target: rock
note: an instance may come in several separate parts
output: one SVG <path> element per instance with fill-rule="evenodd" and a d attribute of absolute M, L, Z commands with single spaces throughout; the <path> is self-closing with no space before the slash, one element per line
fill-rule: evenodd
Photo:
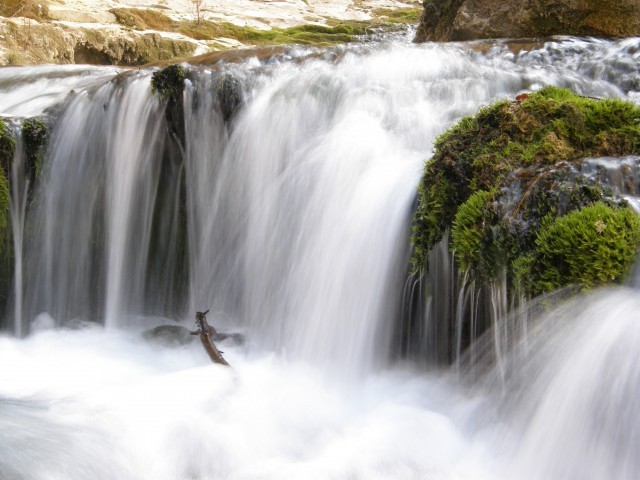
<path fill-rule="evenodd" d="M 226 74 L 221 77 L 216 86 L 215 94 L 224 122 L 228 123 L 233 117 L 242 105 L 244 101 L 242 86 L 238 80 L 232 74 Z"/>
<path fill-rule="evenodd" d="M 0 34 L 5 40 L 5 53 L 4 63 L 13 65 L 55 63 L 67 64 L 74 63 L 83 63 L 101 65 L 116 65 L 131 66 L 192 56 L 197 48 L 196 42 L 173 38 L 156 33 L 141 33 L 133 31 L 125 31 L 118 27 L 82 28 L 69 27 L 62 23 L 39 23 L 33 20 L 27 24 L 16 20 L 7 20 L 0 23 Z"/>
<path fill-rule="evenodd" d="M 142 333 L 142 337 L 146 340 L 155 343 L 167 346 L 179 346 L 188 344 L 195 340 L 195 338 L 186 327 L 175 325 L 162 325 L 157 327 L 147 330 Z"/>
<path fill-rule="evenodd" d="M 640 154 L 640 108 L 631 103 L 618 100 L 596 100 L 578 96 L 562 89 L 548 87 L 517 101 L 504 101 L 482 109 L 476 116 L 464 118 L 436 141 L 434 157 L 427 164 L 419 189 L 419 204 L 414 216 L 413 255 L 414 272 L 427 269 L 428 254 L 451 230 L 451 252 L 455 251 L 457 268 L 481 285 L 487 285 L 498 278 L 498 273 L 505 270 L 509 285 L 523 287 L 526 295 L 535 295 L 571 284 L 589 287 L 623 280 L 633 262 L 640 238 L 640 224 L 629 223 L 630 207 L 604 180 L 604 176 L 582 173 L 587 158 L 604 156 L 623 157 Z M 589 270 L 586 266 L 598 263 L 598 258 L 589 258 L 582 272 L 559 275 L 556 284 L 545 277 L 549 261 L 542 250 L 544 232 L 568 231 L 567 225 L 552 226 L 561 218 L 596 205 L 606 224 L 618 226 L 619 250 L 613 253 L 593 243 L 593 250 L 607 257 L 607 272 Z M 579 226 L 582 217 L 578 215 L 571 227 Z M 583 218 L 590 218 L 595 214 L 589 210 Z M 632 178 L 629 183 L 636 184 L 638 179 Z M 633 173 L 635 169 L 618 170 Z M 626 224 L 629 231 L 620 229 Z M 626 182 L 618 181 L 616 187 Z"/>
<path fill-rule="evenodd" d="M 418 42 L 431 41 L 462 41 L 479 39 L 502 38 L 541 37 L 555 35 L 566 35 L 608 37 L 626 37 L 640 35 L 640 3 L 635 0 L 602 1 L 598 0 L 435 0 L 429 1 L 425 0 L 423 13 L 414 41 Z"/>

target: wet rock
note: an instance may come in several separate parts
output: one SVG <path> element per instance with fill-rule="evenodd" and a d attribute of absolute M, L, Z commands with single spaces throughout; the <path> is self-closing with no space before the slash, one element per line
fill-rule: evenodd
<path fill-rule="evenodd" d="M 227 123 L 233 118 L 244 102 L 242 86 L 236 77 L 230 74 L 226 74 L 220 78 L 215 88 L 215 95 L 224 121 Z"/>
<path fill-rule="evenodd" d="M 162 325 L 157 327 L 147 330 L 142 333 L 142 337 L 146 340 L 150 342 L 166 346 L 179 346 L 188 344 L 195 340 L 195 338 L 186 327 L 175 325 Z"/>

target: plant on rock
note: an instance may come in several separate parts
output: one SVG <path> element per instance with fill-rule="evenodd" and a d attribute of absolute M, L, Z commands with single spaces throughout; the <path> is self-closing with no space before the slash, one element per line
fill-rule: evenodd
<path fill-rule="evenodd" d="M 575 284 L 588 288 L 612 282 L 618 282 L 625 277 L 635 260 L 640 242 L 640 219 L 634 211 L 627 207 L 613 208 L 602 203 L 596 203 L 556 219 L 541 229 L 536 240 L 536 245 L 534 270 L 538 279 L 533 290 L 537 292 L 549 291 L 570 284 Z"/>
<path fill-rule="evenodd" d="M 451 229 L 451 246 L 459 269 L 469 271 L 485 285 L 495 277 L 499 269 L 506 267 L 509 286 L 533 295 L 574 283 L 587 287 L 621 279 L 629 268 L 640 240 L 636 233 L 637 222 L 623 201 L 595 179 L 580 173 L 580 167 L 586 157 L 640 155 L 640 108 L 629 102 L 618 100 L 599 100 L 578 96 L 565 89 L 547 87 L 519 101 L 502 101 L 480 110 L 477 115 L 463 119 L 436 140 L 434 157 L 427 163 L 419 188 L 419 203 L 414 215 L 412 265 L 414 272 L 427 268 L 428 253 L 443 237 L 447 230 Z"/>

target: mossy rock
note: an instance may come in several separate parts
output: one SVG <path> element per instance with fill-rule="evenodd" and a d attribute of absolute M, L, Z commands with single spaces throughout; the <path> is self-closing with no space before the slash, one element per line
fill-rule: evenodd
<path fill-rule="evenodd" d="M 625 203 L 595 179 L 581 174 L 578 169 L 586 157 L 638 155 L 640 151 L 640 108 L 629 102 L 618 100 L 598 100 L 579 96 L 563 89 L 549 87 L 515 102 L 503 101 L 482 109 L 474 116 L 464 118 L 436 141 L 434 157 L 425 165 L 425 173 L 419 185 L 419 203 L 414 215 L 413 234 L 413 271 L 427 269 L 428 252 L 451 230 L 451 246 L 459 269 L 469 271 L 480 284 L 487 284 L 504 266 L 511 288 L 524 288 L 529 295 L 574 283 L 587 287 L 601 283 L 602 278 L 619 279 L 625 272 L 624 268 L 596 277 L 585 272 L 584 276 L 559 275 L 557 283 L 543 276 L 540 233 L 557 219 L 596 205 L 616 211 L 626 211 Z M 627 246 L 619 255 L 627 259 Z M 612 228 L 623 224 L 611 222 Z"/>
<path fill-rule="evenodd" d="M 215 96 L 224 121 L 227 123 L 233 118 L 244 102 L 244 96 L 242 86 L 236 77 L 230 74 L 225 74 L 217 81 L 215 88 Z"/>
<path fill-rule="evenodd" d="M 5 309 L 10 295 L 13 276 L 13 254 L 10 215 L 10 187 L 8 177 L 15 153 L 16 141 L 11 131 L 4 121 L 0 117 L 0 164 L 3 166 L 0 169 L 0 308 Z"/>
<path fill-rule="evenodd" d="M 180 65 L 173 64 L 155 72 L 152 75 L 151 84 L 152 92 L 163 99 L 176 101 L 181 96 L 184 89 L 184 81 L 186 77 L 186 69 Z"/>
<path fill-rule="evenodd" d="M 0 165 L 1 165 L 5 175 L 9 174 L 15 153 L 16 141 L 11 131 L 2 118 L 0 118 Z"/>
<path fill-rule="evenodd" d="M 165 115 L 169 131 L 184 148 L 185 140 L 184 109 L 182 98 L 185 86 L 185 81 L 187 74 L 187 70 L 181 65 L 174 64 L 152 73 L 151 88 L 154 95 L 158 95 L 166 104 Z"/>
<path fill-rule="evenodd" d="M 50 134 L 50 125 L 45 117 L 36 117 L 25 119 L 22 123 L 22 134 L 25 152 L 25 174 L 33 186 L 41 174 L 43 161 Z"/>

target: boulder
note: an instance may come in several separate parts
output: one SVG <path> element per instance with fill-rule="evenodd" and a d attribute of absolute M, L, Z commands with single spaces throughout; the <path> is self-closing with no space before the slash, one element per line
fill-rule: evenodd
<path fill-rule="evenodd" d="M 627 37 L 640 35 L 640 3 L 636 0 L 431 0 L 425 0 L 423 13 L 414 41 L 418 43 L 428 41 L 463 41 L 479 39 L 504 38 L 542 37 L 557 35 L 591 36 L 602 37 Z"/>

